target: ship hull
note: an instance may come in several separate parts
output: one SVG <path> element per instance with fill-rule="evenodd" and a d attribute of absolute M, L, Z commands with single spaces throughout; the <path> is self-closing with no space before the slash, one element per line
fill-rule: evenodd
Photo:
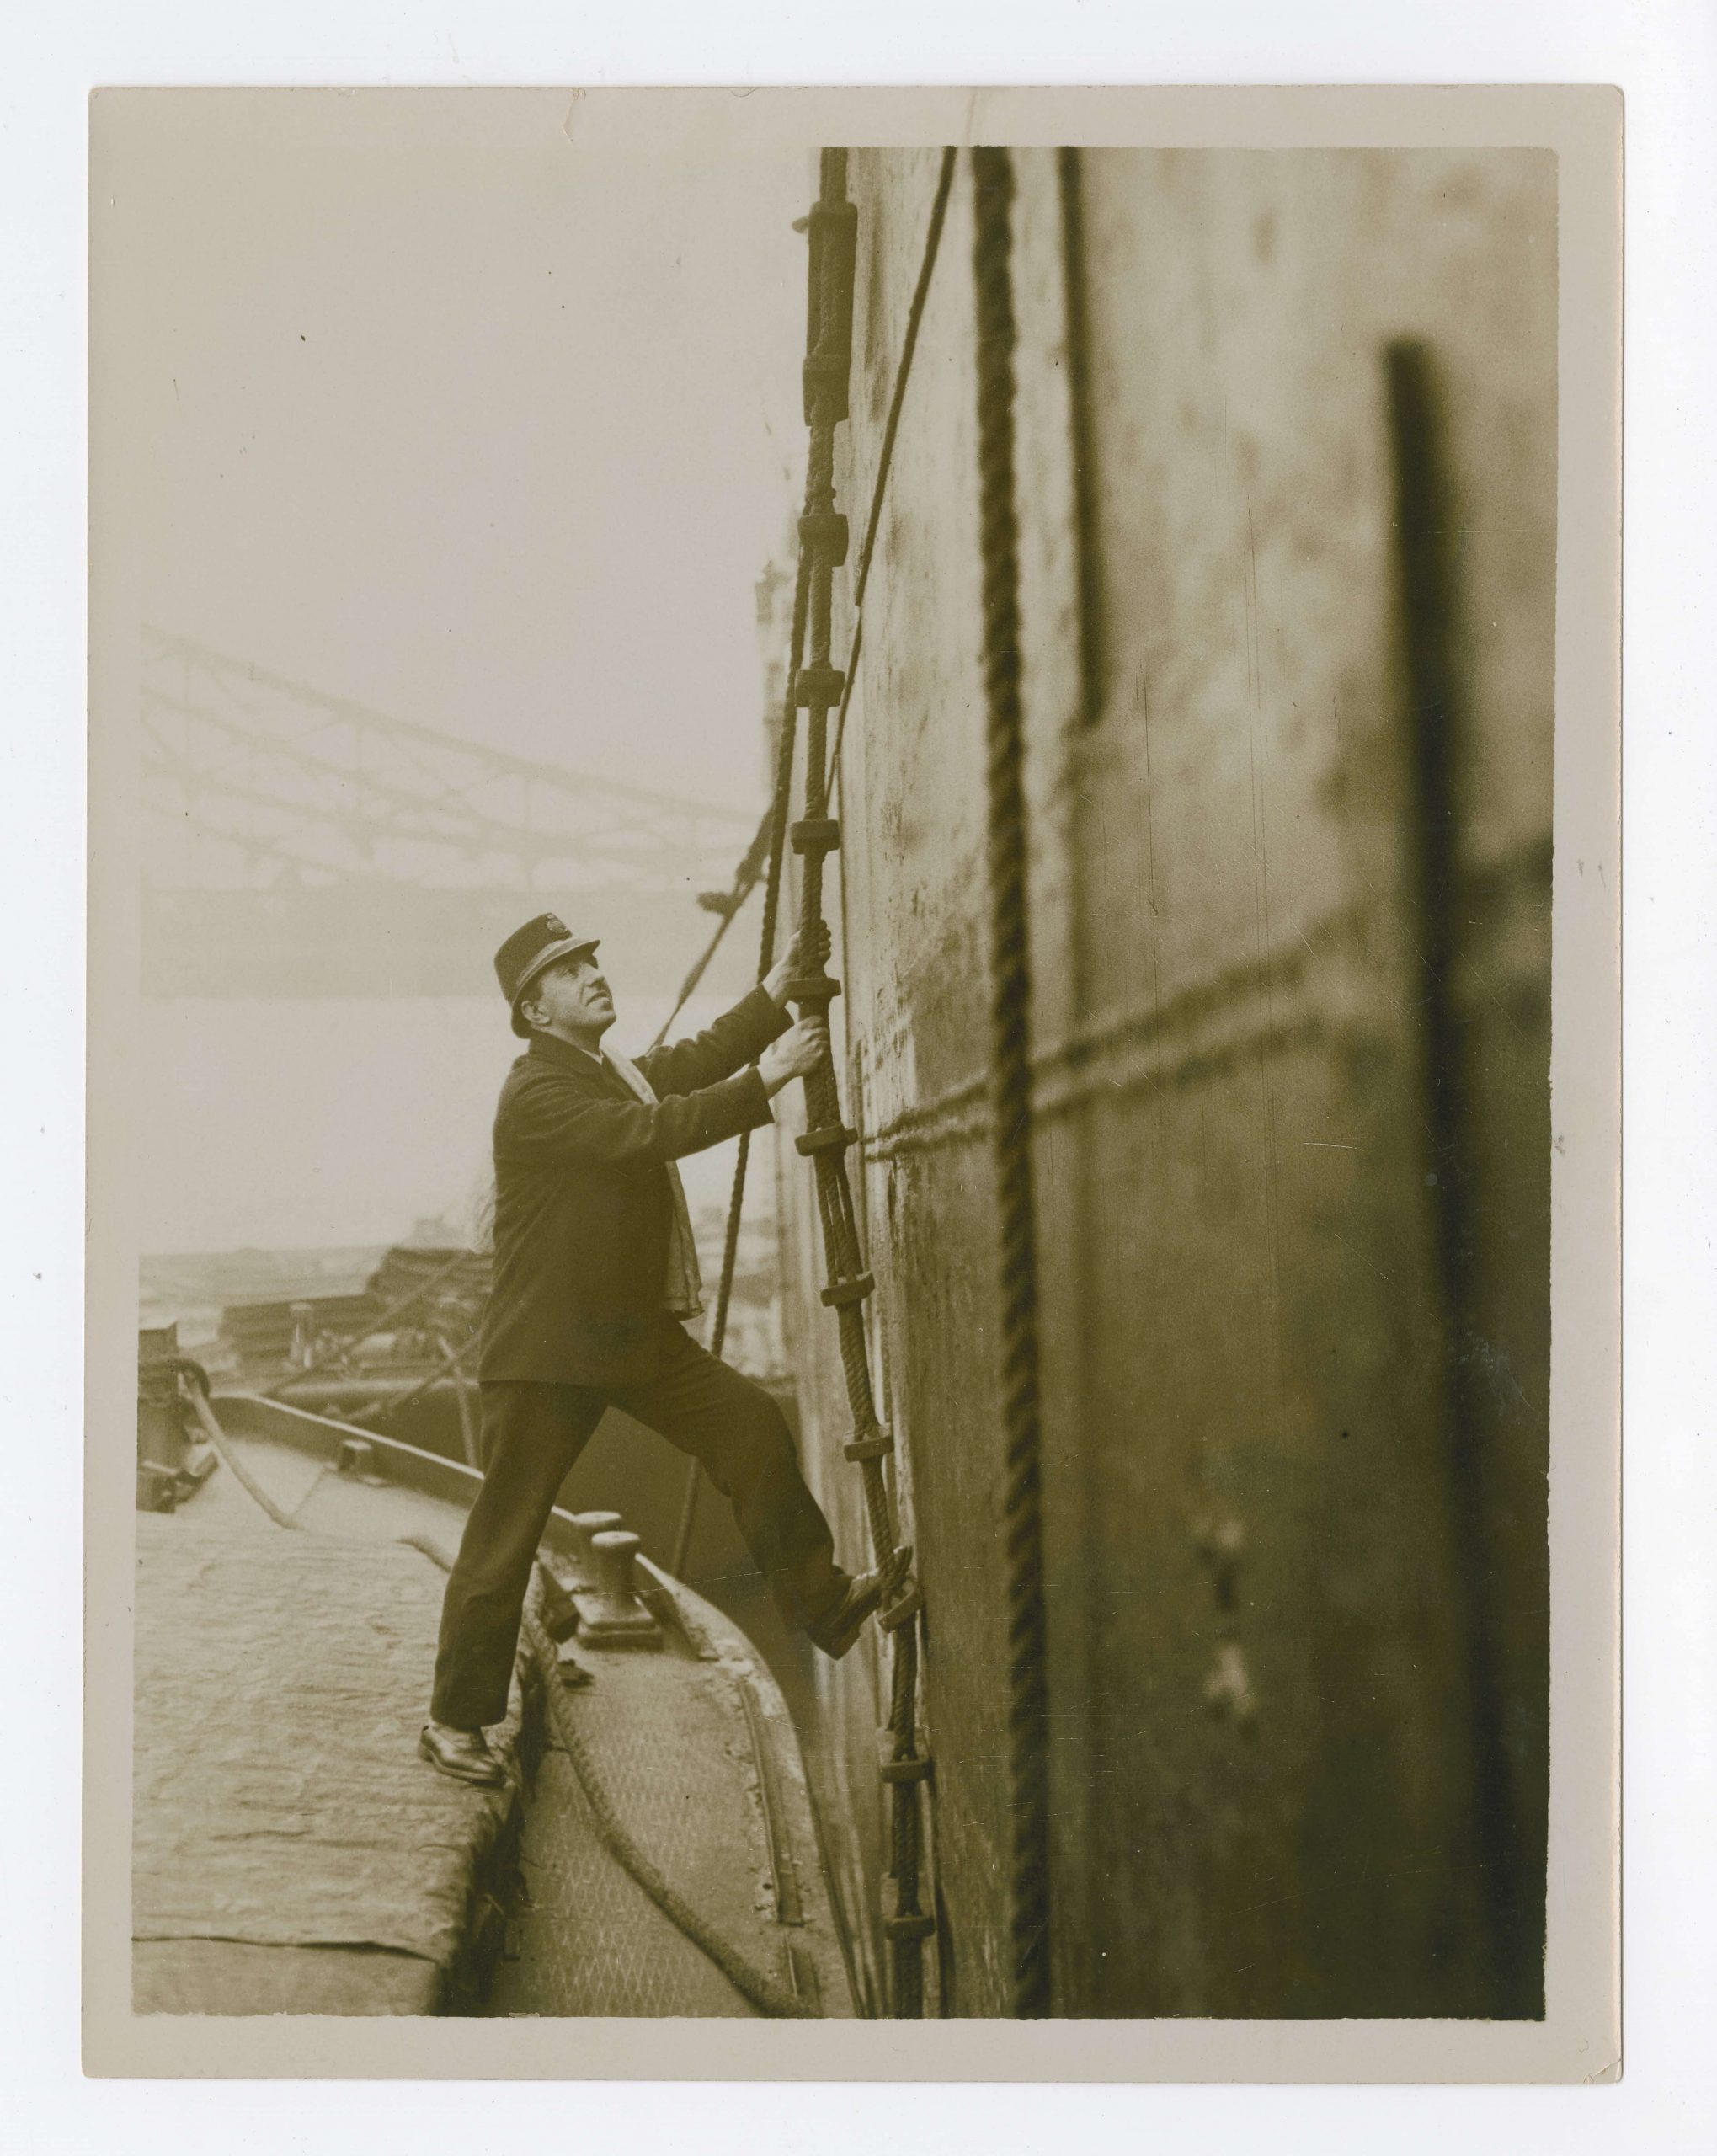
<path fill-rule="evenodd" d="M 1533 2016 L 1542 2011 L 1548 1689 L 1549 1018 L 1555 474 L 1555 166 L 1545 154 L 1040 152 L 1013 156 L 1014 460 L 1023 708 L 1051 1838 L 1048 1892 L 1056 2011 L 1084 2015 Z M 838 1054 L 877 1310 L 878 1384 L 925 1595 L 923 1700 L 938 1929 L 932 2011 L 1005 2014 L 1014 1996 L 1010 1572 L 997 1134 L 991 1111 L 984 576 L 1007 537 L 980 525 L 972 195 L 962 161 L 895 451 L 840 766 Z M 839 494 L 856 518 L 871 497 L 938 157 L 854 153 L 859 240 L 851 415 Z M 784 1143 L 789 1346 L 800 1369 L 808 1459 L 845 1540 L 866 1533 L 808 1171 Z M 818 1758 L 864 1827 L 848 1890 L 873 1913 L 886 1907 L 887 1816 L 872 1743 L 887 1674 L 869 1652 L 824 1679 Z M 1416 519 L 1453 553 L 1434 590 L 1409 545 Z"/>

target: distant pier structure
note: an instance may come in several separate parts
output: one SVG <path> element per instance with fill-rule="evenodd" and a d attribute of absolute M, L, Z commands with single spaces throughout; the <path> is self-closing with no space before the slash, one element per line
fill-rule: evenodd
<path fill-rule="evenodd" d="M 671 995 L 714 925 L 699 895 L 725 893 L 756 829 L 756 813 L 534 762 L 321 691 L 181 637 L 150 628 L 142 638 L 141 713 L 143 820 L 142 969 L 144 993 L 164 997 L 464 995 L 492 990 L 491 953 L 521 918 L 549 909 L 602 937 L 604 960 L 633 993 Z M 746 937 L 730 937 L 706 982 L 712 993 L 743 988 Z"/>

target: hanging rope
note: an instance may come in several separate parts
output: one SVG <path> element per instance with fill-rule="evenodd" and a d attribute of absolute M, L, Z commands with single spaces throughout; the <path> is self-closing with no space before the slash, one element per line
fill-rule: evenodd
<path fill-rule="evenodd" d="M 792 781 L 797 711 L 794 688 L 803 654 L 810 554 L 803 546 L 799 552 L 785 707 L 779 731 L 773 803 L 735 878 L 728 910 L 683 986 L 675 1006 L 655 1038 L 659 1047 L 702 975 L 740 903 L 758 878 L 755 864 L 767 840 L 768 878 L 758 976 L 760 981 L 772 963 L 786 820 Z M 862 602 L 878 533 L 896 439 L 956 170 L 957 152 L 949 147 L 943 153 L 921 261 L 909 308 L 875 476 L 852 600 L 856 622 L 824 788 L 825 797 L 837 780 L 840 744 L 862 644 Z M 741 1134 L 726 1227 L 723 1267 L 708 1348 L 718 1356 L 724 1342 L 749 1159 L 750 1133 Z M 682 1577 L 688 1558 L 703 1474 L 695 1461 L 688 1470 L 670 1569 Z"/>
<path fill-rule="evenodd" d="M 1011 279 L 1012 166 L 1005 149 L 973 150 L 975 216 L 973 261 L 978 322 L 978 419 L 988 764 L 988 858 L 990 894 L 992 1128 L 1000 1206 L 1010 1700 L 1010 1873 L 1013 2012 L 1022 2018 L 1050 2011 L 1048 1751 L 1036 1268 L 1029 1052 L 1030 963 L 1026 904 L 1027 845 L 1022 771 L 1018 537 L 1014 472 L 1015 325 Z"/>
<path fill-rule="evenodd" d="M 784 704 L 778 727 L 773 798 L 764 826 L 767 845 L 767 874 L 757 977 L 760 983 L 770 969 L 773 958 L 793 765 L 797 712 L 792 690 L 803 655 L 809 580 L 809 562 L 802 552 L 797 574 Z M 711 1331 L 709 1351 L 718 1357 L 723 1345 L 737 1257 L 739 1235 L 749 1163 L 750 1131 L 740 1134 L 731 1191 L 717 1299 Z M 694 1460 L 688 1468 L 670 1567 L 675 1577 L 685 1577 L 703 1474 L 700 1463 Z"/>
<path fill-rule="evenodd" d="M 354 1411 L 344 1419 L 363 1428 L 389 1420 L 403 1408 L 415 1402 L 442 1380 L 477 1355 L 481 1346 L 481 1334 L 474 1331 L 465 1341 L 445 1350 L 435 1365 L 406 1391 L 392 1397 L 381 1396 Z"/>
<path fill-rule="evenodd" d="M 653 1041 L 652 1048 L 660 1048 L 671 1027 L 701 981 L 728 931 L 761 874 L 773 822 L 773 810 L 766 812 L 746 853 L 736 868 L 729 892 L 719 901 L 719 921 L 710 940 L 682 983 L 675 1001 Z"/>
<path fill-rule="evenodd" d="M 844 1454 L 859 1467 L 875 1563 L 892 1581 L 878 1623 L 893 1644 L 887 1758 L 879 1770 L 888 1794 L 893 1906 L 882 1924 L 890 1952 L 891 2004 L 894 2015 L 914 2019 L 924 2013 L 923 1946 L 936 1922 L 920 1906 L 921 1830 L 920 1787 L 931 1764 L 917 1749 L 918 1619 L 924 1598 L 909 1575 L 909 1553 L 900 1547 L 884 1467 L 894 1439 L 877 1417 L 868 1362 L 863 1305 L 875 1285 L 863 1262 L 845 1156 L 856 1134 L 843 1123 L 833 1062 L 824 1061 L 804 1078 L 807 1128 L 795 1145 L 813 1161 L 828 1279 L 820 1299 L 835 1311 L 852 1430 Z M 819 197 L 810 215 L 811 245 L 804 396 L 810 434 L 806 507 L 800 526 L 802 558 L 811 561 L 808 660 L 797 672 L 792 695 L 807 713 L 805 815 L 792 826 L 792 846 L 803 857 L 799 910 L 802 971 L 787 990 L 802 1013 L 825 1014 L 840 986 L 826 972 L 827 926 L 823 910 L 824 857 L 840 846 L 840 826 L 829 814 L 828 718 L 847 686 L 831 659 L 831 574 L 846 558 L 847 521 L 835 506 L 835 427 L 847 418 L 857 211 L 846 197 L 846 152 L 829 149 L 821 155 Z"/>
<path fill-rule="evenodd" d="M 909 312 L 877 463 L 866 531 L 852 594 L 854 627 L 835 728 L 825 793 L 838 782 L 840 748 L 862 648 L 863 622 L 861 611 L 908 384 L 939 249 L 957 163 L 957 152 L 952 147 L 944 150 L 920 266 Z"/>

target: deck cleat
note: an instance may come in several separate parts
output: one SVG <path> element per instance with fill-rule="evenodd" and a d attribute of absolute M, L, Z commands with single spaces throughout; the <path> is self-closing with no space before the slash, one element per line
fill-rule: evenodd
<path fill-rule="evenodd" d="M 336 1472 L 343 1477 L 373 1486 L 382 1485 L 387 1479 L 379 1471 L 380 1460 L 375 1447 L 368 1439 L 344 1438 L 339 1444 L 335 1462 Z"/>
<path fill-rule="evenodd" d="M 590 1536 L 590 1548 L 594 1579 L 589 1588 L 574 1591 L 581 1621 L 581 1638 L 587 1647 L 636 1647 L 659 1650 L 663 1643 L 662 1627 L 639 1597 L 632 1563 L 641 1545 L 638 1535 L 621 1530 L 603 1530 Z"/>

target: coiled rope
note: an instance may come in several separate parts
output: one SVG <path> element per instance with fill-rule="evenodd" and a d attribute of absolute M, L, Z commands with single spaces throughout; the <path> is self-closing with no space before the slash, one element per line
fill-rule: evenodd
<path fill-rule="evenodd" d="M 973 148 L 974 270 L 978 325 L 977 401 L 988 765 L 988 864 L 990 899 L 992 1135 L 999 1194 L 1009 1655 L 1012 1993 L 1016 2016 L 1042 2017 L 1050 2008 L 1048 1757 L 1037 1319 L 1029 1039 L 1031 973 L 1026 902 L 1027 845 L 1022 765 L 1018 537 L 1014 470 L 1015 327 L 1011 276 L 1012 162 L 1005 149 Z"/>
<path fill-rule="evenodd" d="M 527 1607 L 520 1625 L 541 1678 L 551 1719 L 580 1785 L 601 1844 L 684 1935 L 695 1944 L 760 2013 L 771 2018 L 811 2018 L 813 2011 L 805 2002 L 756 1967 L 732 1945 L 675 1889 L 637 1842 L 620 1815 L 564 1694 L 555 1648 L 535 1614 Z M 323 1542 L 341 1543 L 355 1549 L 375 1545 L 308 1528 L 277 1502 L 239 1461 L 211 1408 L 207 1374 L 190 1358 L 180 1358 L 176 1365 L 202 1431 L 227 1472 L 276 1525 Z M 433 1537 L 416 1532 L 394 1538 L 397 1544 L 425 1556 L 445 1573 L 451 1572 L 454 1561 Z"/>

